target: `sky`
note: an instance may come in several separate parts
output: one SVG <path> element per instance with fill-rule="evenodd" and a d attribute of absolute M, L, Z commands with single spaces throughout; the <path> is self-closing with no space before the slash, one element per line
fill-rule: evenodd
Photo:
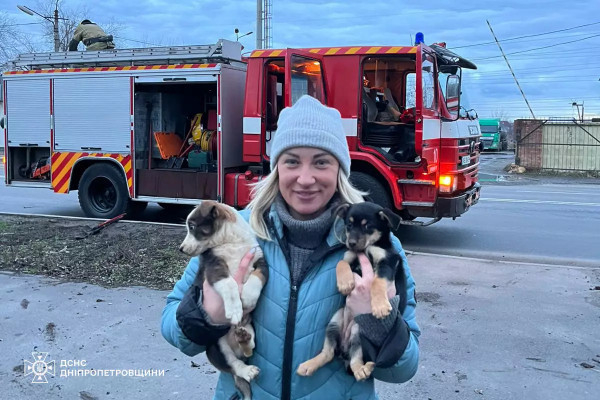
<path fill-rule="evenodd" d="M 490 22 L 510 62 L 536 117 L 578 117 L 578 112 L 572 103 L 584 104 L 586 118 L 600 115 L 600 66 L 595 55 L 600 49 L 600 7 L 598 1 L 519 0 L 493 1 L 486 0 L 453 2 L 437 0 L 421 1 L 344 0 L 334 1 L 310 0 L 286 1 L 272 0 L 273 48 L 290 48 L 361 45 L 409 45 L 417 32 L 424 32 L 426 44 L 441 42 L 479 66 L 476 71 L 466 70 L 463 74 L 463 91 L 470 106 L 478 111 L 480 118 L 499 116 L 509 119 L 532 117 L 485 21 Z M 143 47 L 147 45 L 183 45 L 215 43 L 219 38 L 235 40 L 234 28 L 238 28 L 241 34 L 256 30 L 256 1 L 192 0 L 60 0 L 63 8 L 77 8 L 85 5 L 89 10 L 88 18 L 102 26 L 116 21 L 121 27 L 116 42 L 118 47 Z M 0 0 L 0 12 L 5 12 L 18 24 L 35 38 L 45 50 L 51 50 L 51 43 L 43 42 L 42 25 L 33 24 L 39 17 L 28 16 L 17 9 L 16 4 L 22 4 L 34 9 L 42 0 Z M 240 39 L 247 52 L 255 48 L 255 34 Z"/>

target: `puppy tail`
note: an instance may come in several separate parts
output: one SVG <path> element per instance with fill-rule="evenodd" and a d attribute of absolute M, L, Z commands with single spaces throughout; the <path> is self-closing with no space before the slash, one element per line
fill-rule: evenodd
<path fill-rule="evenodd" d="M 251 400 L 252 398 L 252 393 L 250 383 L 243 379 L 235 375 L 233 375 L 234 381 L 235 386 L 243 396 L 243 400 Z"/>

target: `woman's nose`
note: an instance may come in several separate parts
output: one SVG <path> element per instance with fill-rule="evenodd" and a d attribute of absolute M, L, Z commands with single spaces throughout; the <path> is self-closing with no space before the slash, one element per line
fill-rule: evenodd
<path fill-rule="evenodd" d="M 306 186 L 314 184 L 316 180 L 313 173 L 312 172 L 309 168 L 303 168 L 300 172 L 297 181 L 300 185 Z"/>

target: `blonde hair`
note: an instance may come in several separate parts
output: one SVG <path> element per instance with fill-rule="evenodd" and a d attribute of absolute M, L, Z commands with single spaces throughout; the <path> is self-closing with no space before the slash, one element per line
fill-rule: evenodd
<path fill-rule="evenodd" d="M 263 215 L 268 211 L 279 193 L 279 177 L 276 165 L 268 176 L 264 179 L 255 184 L 251 193 L 252 199 L 247 207 L 250 211 L 249 224 L 257 236 L 264 240 L 273 240 L 270 235 Z M 340 168 L 338 172 L 337 186 L 337 190 L 340 195 L 342 202 L 354 204 L 364 202 L 364 197 L 367 193 L 361 191 L 353 186 L 344 172 Z"/>

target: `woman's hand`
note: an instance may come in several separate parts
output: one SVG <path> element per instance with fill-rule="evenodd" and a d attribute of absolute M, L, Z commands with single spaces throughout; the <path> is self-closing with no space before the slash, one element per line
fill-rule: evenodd
<path fill-rule="evenodd" d="M 359 253 L 358 256 L 361 267 L 362 275 L 361 276 L 354 272 L 355 287 L 347 297 L 346 300 L 346 305 L 354 316 L 362 314 L 372 314 L 371 301 L 371 285 L 375 277 L 372 265 L 367 257 L 364 253 Z M 388 298 L 393 298 L 396 293 L 395 285 L 393 283 L 388 286 Z"/>
<path fill-rule="evenodd" d="M 224 304 L 222 298 L 206 280 L 203 282 L 203 301 L 202 305 L 209 317 L 212 324 L 219 325 L 230 324 L 230 322 L 225 316 Z M 254 248 L 245 254 L 241 261 L 235 276 L 233 277 L 238 285 L 239 292 L 241 293 L 245 277 L 251 264 L 257 248 Z"/>

